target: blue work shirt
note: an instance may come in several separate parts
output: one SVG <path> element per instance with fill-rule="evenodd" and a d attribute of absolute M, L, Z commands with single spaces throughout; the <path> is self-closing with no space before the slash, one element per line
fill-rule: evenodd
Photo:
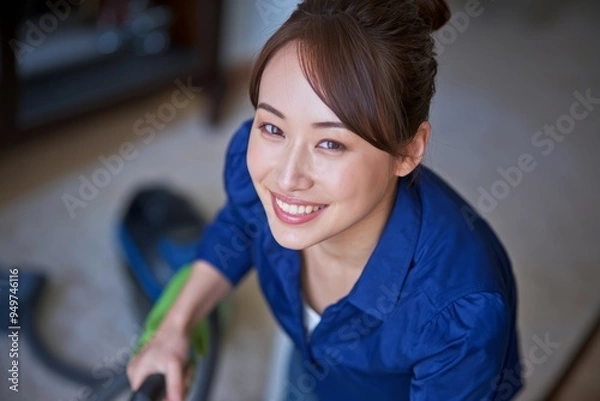
<path fill-rule="evenodd" d="M 235 286 L 254 265 L 262 291 L 275 318 L 293 341 L 304 361 L 306 372 L 293 383 L 287 383 L 290 394 L 302 401 L 302 394 L 314 392 L 321 401 L 477 400 L 509 400 L 521 387 L 521 380 L 516 319 L 516 290 L 509 257 L 489 225 L 446 183 L 425 166 L 399 181 L 395 204 L 380 239 L 357 282 L 346 296 L 324 310 L 321 321 L 309 336 L 304 325 L 300 275 L 301 267 L 300 251 L 287 249 L 279 245 L 271 234 L 264 209 L 253 186 L 245 163 L 252 120 L 245 122 L 235 134 L 228 148 L 224 176 L 227 201 L 214 220 L 206 229 L 198 247 L 198 257 L 212 264 Z"/>

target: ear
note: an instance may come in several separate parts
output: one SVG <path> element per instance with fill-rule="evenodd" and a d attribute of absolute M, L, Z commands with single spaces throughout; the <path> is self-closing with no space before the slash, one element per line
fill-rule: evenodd
<path fill-rule="evenodd" d="M 426 121 L 421 123 L 412 141 L 405 148 L 402 155 L 397 158 L 395 162 L 395 175 L 402 177 L 411 173 L 421 162 L 425 153 L 431 131 L 431 125 Z"/>

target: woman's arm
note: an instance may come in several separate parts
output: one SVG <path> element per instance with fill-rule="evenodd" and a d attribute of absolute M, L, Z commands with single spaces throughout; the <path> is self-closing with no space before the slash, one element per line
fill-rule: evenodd
<path fill-rule="evenodd" d="M 172 307 L 165 317 L 161 327 L 166 327 L 170 329 L 179 331 L 189 337 L 193 327 L 217 305 L 222 298 L 230 292 L 233 287 L 229 281 L 217 269 L 207 262 L 199 260 L 194 263 L 189 277 Z"/>
<path fill-rule="evenodd" d="M 215 307 L 219 302 L 232 288 L 231 283 L 213 266 L 203 260 L 199 260 L 194 263 L 187 281 L 152 338 L 130 362 L 127 368 L 127 372 L 132 389 L 137 389 L 148 375 L 158 372 L 165 374 L 168 400 L 182 400 L 185 392 L 184 373 L 188 360 L 191 332 L 196 323 Z"/>
<path fill-rule="evenodd" d="M 249 132 L 252 123 L 251 119 L 242 125 L 231 141 L 226 155 L 225 184 L 227 202 L 212 222 L 205 227 L 202 237 L 198 244 L 195 262 L 188 278 L 153 337 L 129 363 L 127 370 L 132 389 L 137 389 L 148 374 L 160 372 L 166 375 L 167 395 L 170 401 L 182 401 L 184 392 L 183 373 L 188 361 L 191 333 L 196 323 L 216 306 L 218 302 L 238 284 L 252 267 L 252 244 L 267 223 L 253 214 L 251 206 L 259 203 L 246 166 L 246 151 Z"/>
<path fill-rule="evenodd" d="M 521 387 L 520 372 L 512 335 L 514 320 L 513 313 L 499 293 L 473 293 L 457 299 L 434 316 L 426 326 L 422 334 L 422 341 L 415 348 L 420 357 L 413 369 L 414 376 L 411 385 L 411 401 L 439 400 L 452 401 L 475 400 L 473 401 L 506 400 L 512 399 Z"/>

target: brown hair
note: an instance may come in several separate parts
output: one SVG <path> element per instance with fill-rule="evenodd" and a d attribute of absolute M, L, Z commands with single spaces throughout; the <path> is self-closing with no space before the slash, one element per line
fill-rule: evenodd
<path fill-rule="evenodd" d="M 420 124 L 428 119 L 431 99 L 435 91 L 434 79 L 437 72 L 432 32 L 442 27 L 451 16 L 446 0 L 304 0 L 276 32 L 271 36 L 262 49 L 255 63 L 250 82 L 249 93 L 253 107 L 257 107 L 261 78 L 267 64 L 277 51 L 290 42 L 296 42 L 304 74 L 315 92 L 349 129 L 374 146 L 395 156 L 401 155 L 405 146 L 413 139 Z"/>

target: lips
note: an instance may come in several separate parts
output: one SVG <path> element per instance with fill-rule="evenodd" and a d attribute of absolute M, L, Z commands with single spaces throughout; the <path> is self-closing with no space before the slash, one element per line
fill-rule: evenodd
<path fill-rule="evenodd" d="M 292 198 L 279 194 L 275 194 L 271 192 L 271 196 L 273 208 L 276 215 L 282 222 L 289 224 L 302 224 L 312 220 L 319 216 L 328 205 L 307 202 Z"/>

